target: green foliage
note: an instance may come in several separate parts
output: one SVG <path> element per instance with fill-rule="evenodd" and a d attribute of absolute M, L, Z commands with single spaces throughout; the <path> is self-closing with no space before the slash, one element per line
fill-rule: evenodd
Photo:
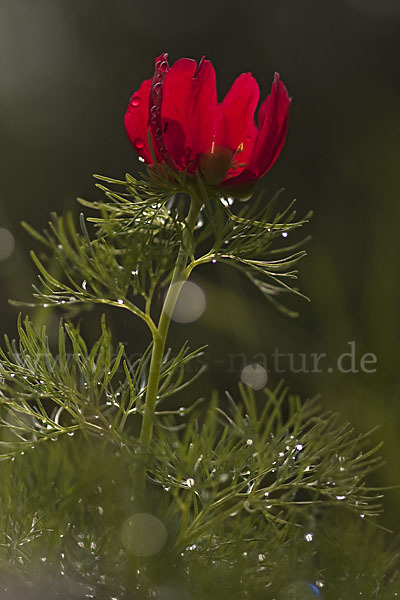
<path fill-rule="evenodd" d="M 400 588 L 395 552 L 387 549 L 382 534 L 365 519 L 354 517 L 332 504 L 355 510 L 350 501 L 337 501 L 327 495 L 325 504 L 291 504 L 289 491 L 283 492 L 280 501 L 273 492 L 267 497 L 247 471 L 253 469 L 256 474 L 272 453 L 277 459 L 281 446 L 294 465 L 289 469 L 308 480 L 303 466 L 314 456 L 314 449 L 297 451 L 295 461 L 286 446 L 301 438 L 291 439 L 284 423 L 272 427 L 276 432 L 284 430 L 284 439 L 273 441 L 274 450 L 261 444 L 262 436 L 269 425 L 258 416 L 257 421 L 250 420 L 236 408 L 226 409 L 236 428 L 226 427 L 226 417 L 211 403 L 202 426 L 188 435 L 159 429 L 153 460 L 153 484 L 149 487 L 145 505 L 138 505 L 134 456 L 127 446 L 118 448 L 108 440 L 80 435 L 60 437 L 1 464 L 0 512 L 0 580 L 9 588 L 5 598 L 34 600 L 39 597 L 84 598 L 131 600 L 152 597 L 161 598 L 202 599 L 216 593 L 223 598 L 245 598 L 285 600 L 308 597 L 310 583 L 321 585 L 324 600 L 351 600 L 362 592 L 365 597 L 373 599 L 391 598 Z M 167 543 L 155 557 L 142 558 L 128 552 L 121 539 L 128 518 L 139 512 L 151 513 L 164 523 L 168 533 Z M 336 469 L 337 483 L 343 486 L 345 476 L 337 464 L 348 466 L 333 454 L 331 464 L 314 468 L 314 479 Z M 281 405 L 270 392 L 270 409 L 297 407 L 297 402 L 288 398 Z M 294 426 L 307 418 L 310 413 L 301 409 L 286 420 Z M 289 479 L 281 462 L 280 471 L 273 475 L 278 486 Z M 164 488 L 154 479 L 167 471 L 170 476 Z M 194 460 L 201 439 L 206 456 Z M 266 475 L 265 490 L 275 485 Z M 253 444 L 247 444 L 247 435 L 252 435 Z M 168 452 L 160 461 L 160 450 Z M 169 442 L 177 442 L 177 447 L 168 447 Z M 187 482 L 191 474 L 194 484 Z"/>
<path fill-rule="evenodd" d="M 252 537 L 252 532 L 263 529 L 265 542 L 270 538 L 269 527 L 279 532 L 283 540 L 287 534 L 287 526 L 311 526 L 319 505 L 343 505 L 363 518 L 376 515 L 380 508 L 376 492 L 366 486 L 365 476 L 381 462 L 374 456 L 379 447 L 370 449 L 366 435 L 354 437 L 351 427 L 336 424 L 336 415 L 321 414 L 315 402 L 302 403 L 279 386 L 274 392 L 265 388 L 260 412 L 253 391 L 248 388 L 241 388 L 241 403 L 230 398 L 228 408 L 223 411 L 216 399 L 208 410 L 204 422 L 199 424 L 195 415 L 187 424 L 182 438 L 176 435 L 175 421 L 170 421 L 170 427 L 159 431 L 153 452 L 154 467 L 148 467 L 153 479 L 174 495 L 177 505 L 183 507 L 184 513 L 176 540 L 177 548 L 182 549 L 197 540 L 198 547 L 211 554 L 235 552 L 235 544 Z M 225 519 L 231 520 L 231 541 L 218 531 L 226 529 Z"/>
<path fill-rule="evenodd" d="M 285 245 L 286 234 L 292 236 L 310 217 L 296 221 L 292 205 L 277 213 L 278 193 L 269 204 L 260 196 L 240 207 L 187 174 L 174 176 L 160 164 L 141 182 L 127 175 L 124 182 L 101 177 L 105 201 L 80 201 L 97 216 L 81 217 L 78 231 L 71 214 L 64 218 L 54 215 L 43 235 L 24 225 L 47 252 L 31 254 L 40 274 L 33 294 L 40 305 L 65 308 L 93 302 L 127 310 L 147 323 L 153 340 L 138 358 L 130 359 L 127 346 L 114 342 L 103 316 L 98 340 L 89 348 L 72 319 L 60 320 L 57 344 L 50 344 L 45 326 L 38 330 L 28 318 L 18 320 L 18 341 L 7 339 L 0 353 L 0 466 L 2 482 L 0 489 L 0 575 L 13 598 L 28 593 L 18 578 L 27 578 L 40 596 L 47 596 L 41 587 L 43 580 L 60 598 L 81 597 L 102 599 L 228 597 L 283 600 L 311 597 L 323 589 L 324 598 L 350 598 L 362 592 L 366 598 L 385 598 L 400 586 L 393 553 L 381 547 L 372 566 L 361 552 L 345 571 L 336 533 L 325 516 L 340 512 L 346 524 L 357 521 L 353 534 L 359 540 L 381 510 L 381 493 L 368 484 L 368 475 L 382 463 L 368 434 L 358 434 L 334 414 L 321 411 L 316 399 L 302 402 L 282 385 L 256 393 L 242 385 L 237 397 L 213 395 L 210 401 L 188 398 L 187 386 L 203 372 L 202 349 L 191 351 L 186 343 L 179 351 L 165 350 L 157 315 L 155 296 L 176 278 L 178 260 L 184 280 L 201 264 L 218 261 L 237 267 L 279 308 L 278 294 L 298 291 L 294 285 L 297 263 L 304 255 L 297 240 Z M 151 556 L 131 549 L 143 542 L 137 532 L 125 543 L 131 516 L 151 513 L 166 533 L 162 547 Z M 153 347 L 161 348 L 154 411 L 149 417 L 146 399 L 151 388 Z M 145 418 L 151 418 L 149 445 L 140 445 L 140 426 Z M 187 216 L 190 197 L 196 209 L 191 227 Z M 118 187 L 118 193 L 105 187 L 103 183 Z M 145 473 L 148 482 L 145 491 L 141 482 Z M 371 578 L 361 577 L 368 567 Z"/>
<path fill-rule="evenodd" d="M 110 333 L 103 317 L 100 337 L 89 350 L 78 328 L 70 322 L 63 324 L 60 320 L 57 351 L 52 353 L 44 325 L 39 332 L 26 317 L 23 324 L 20 318 L 18 324 L 19 342 L 6 340 L 6 351 L 0 350 L 0 406 L 4 406 L 4 414 L 0 421 L 0 426 L 7 432 L 0 457 L 6 458 L 42 442 L 63 434 L 72 435 L 78 430 L 107 437 L 116 443 L 121 444 L 121 434 L 131 418 L 142 413 L 143 403 L 147 388 L 147 375 L 150 345 L 141 357 L 132 362 L 126 354 L 122 344 L 113 349 Z M 159 403 L 182 390 L 195 378 L 201 374 L 202 368 L 186 380 L 184 370 L 187 363 L 200 357 L 203 350 L 190 352 L 186 343 L 175 357 L 168 351 L 164 358 L 160 380 Z M 128 437 L 124 443 L 132 445 L 135 441 Z"/>
<path fill-rule="evenodd" d="M 296 266 L 300 259 L 305 256 L 305 250 L 298 250 L 307 240 L 296 241 L 289 246 L 281 247 L 281 240 L 286 238 L 295 230 L 307 223 L 312 213 L 308 213 L 301 221 L 295 221 L 296 212 L 293 208 L 294 201 L 283 212 L 276 212 L 276 205 L 284 190 L 281 190 L 266 204 L 261 193 L 235 214 L 232 210 L 232 199 L 221 198 L 221 204 L 213 205 L 209 202 L 205 204 L 210 223 L 203 233 L 204 238 L 208 233 L 215 241 L 213 247 L 208 254 L 214 260 L 218 260 L 234 266 L 243 272 L 275 306 L 290 316 L 298 316 L 295 312 L 289 310 L 276 301 L 276 296 L 284 292 L 293 292 L 305 298 L 290 282 L 297 278 Z"/>
<path fill-rule="evenodd" d="M 80 232 L 76 229 L 72 216 L 58 217 L 53 213 L 49 229 L 40 234 L 24 223 L 25 228 L 48 249 L 50 255 L 42 260 L 32 251 L 32 257 L 40 273 L 41 289 L 34 285 L 34 295 L 42 305 L 71 305 L 84 302 L 106 304 L 127 309 L 143 319 L 152 330 L 151 304 L 157 285 L 163 286 L 167 283 L 176 259 L 177 249 L 182 242 L 188 194 L 193 190 L 189 185 L 186 192 L 164 192 L 159 188 L 149 187 L 128 175 L 125 182 L 106 178 L 100 178 L 111 184 L 118 184 L 123 190 L 118 194 L 101 185 L 97 186 L 105 193 L 107 200 L 92 202 L 80 199 L 80 203 L 102 215 L 86 219 L 95 225 L 96 233 L 93 239 L 89 235 L 83 214 L 80 219 Z M 282 292 L 300 292 L 286 281 L 296 279 L 295 265 L 304 255 L 305 251 L 295 251 L 301 242 L 293 243 L 288 247 L 281 247 L 282 234 L 286 235 L 306 223 L 311 214 L 299 221 L 295 221 L 296 214 L 291 205 L 284 211 L 274 214 L 281 191 L 268 203 L 261 195 L 234 213 L 228 200 L 214 194 L 210 198 L 207 191 L 199 181 L 201 212 L 192 239 L 193 248 L 192 259 L 187 268 L 190 272 L 199 265 L 211 262 L 221 261 L 232 265 L 244 272 L 266 297 L 281 307 L 275 297 Z M 55 277 L 44 263 L 53 266 L 54 260 L 64 277 Z M 144 307 L 138 306 L 137 297 L 143 298 Z M 276 258 L 279 253 L 284 257 Z"/>

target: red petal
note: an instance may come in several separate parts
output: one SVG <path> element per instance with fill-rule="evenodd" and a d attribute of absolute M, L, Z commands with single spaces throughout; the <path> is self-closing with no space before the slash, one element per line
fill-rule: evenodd
<path fill-rule="evenodd" d="M 284 144 L 288 126 L 289 117 L 290 99 L 287 90 L 276 72 L 272 88 L 271 93 L 263 104 L 260 110 L 260 133 L 247 168 L 256 177 L 262 177 L 272 166 L 276 160 Z"/>
<path fill-rule="evenodd" d="M 163 88 L 162 117 L 163 136 L 166 147 L 176 164 L 182 168 L 186 167 L 184 156 L 185 149 L 191 142 L 189 131 L 188 114 L 188 107 L 190 103 L 192 91 L 193 79 L 196 69 L 196 61 L 184 58 L 175 62 L 170 68 L 165 77 Z"/>
<path fill-rule="evenodd" d="M 135 92 L 131 98 L 128 108 L 125 114 L 124 121 L 125 127 L 130 140 L 138 154 L 149 164 L 153 163 L 151 156 L 148 140 L 148 106 L 150 89 L 152 80 L 148 79 L 143 82 L 137 92 Z"/>
<path fill-rule="evenodd" d="M 164 80 L 168 70 L 167 54 L 164 53 L 155 59 L 155 70 L 150 89 L 148 111 L 149 109 L 149 124 L 154 143 L 154 148 L 158 161 L 157 153 L 162 157 L 160 158 L 175 166 L 174 162 L 171 158 L 165 145 L 163 137 L 161 111 L 163 96 L 163 88 Z"/>
<path fill-rule="evenodd" d="M 210 151 L 215 135 L 217 110 L 217 97 L 215 72 L 210 61 L 201 59 L 192 82 L 192 86 L 190 102 L 188 109 L 188 134 L 190 131 L 190 147 L 195 155 L 208 152 Z"/>
<path fill-rule="evenodd" d="M 259 98 L 259 90 L 257 82 L 250 73 L 244 73 L 237 78 L 222 102 L 219 106 L 219 112 L 217 133 L 215 143 L 218 146 L 228 147 L 234 153 L 241 144 L 245 145 L 245 136 L 249 134 L 249 129 L 254 123 L 254 112 L 257 106 Z M 239 162 L 243 162 L 243 151 L 238 158 Z"/>
<path fill-rule="evenodd" d="M 252 121 L 249 126 L 247 131 L 244 136 L 242 144 L 243 144 L 241 151 L 237 151 L 232 158 L 232 165 L 225 177 L 223 183 L 227 182 L 227 186 L 232 177 L 236 177 L 242 173 L 246 168 L 258 137 L 259 131 L 253 121 Z"/>

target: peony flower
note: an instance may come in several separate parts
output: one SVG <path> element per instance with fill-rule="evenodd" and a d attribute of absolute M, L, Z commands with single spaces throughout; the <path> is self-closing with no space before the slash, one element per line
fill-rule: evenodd
<path fill-rule="evenodd" d="M 238 190 L 256 182 L 272 167 L 279 155 L 284 143 L 288 127 L 290 100 L 288 93 L 278 74 L 274 76 L 271 92 L 261 105 L 258 114 L 258 123 L 255 122 L 254 115 L 259 99 L 258 83 L 250 73 L 244 73 L 237 78 L 222 102 L 218 104 L 217 97 L 215 72 L 211 62 L 202 58 L 198 64 L 194 60 L 182 58 L 169 67 L 166 54 L 162 54 L 155 61 L 154 78 L 145 80 L 131 98 L 124 120 L 128 135 L 139 156 L 149 165 L 165 162 L 175 171 L 193 173 L 199 171 L 207 184 Z M 149 131 L 151 142 L 152 149 L 149 143 Z"/>

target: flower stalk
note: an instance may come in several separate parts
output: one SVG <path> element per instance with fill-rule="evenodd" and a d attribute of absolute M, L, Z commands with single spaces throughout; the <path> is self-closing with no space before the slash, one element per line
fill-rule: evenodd
<path fill-rule="evenodd" d="M 171 319 L 178 298 L 183 285 L 190 275 L 191 270 L 187 268 L 188 259 L 193 252 L 193 232 L 201 206 L 201 202 L 196 192 L 192 187 L 190 206 L 182 236 L 182 241 L 179 249 L 175 266 L 160 316 L 158 325 L 153 335 L 153 345 L 143 417 L 139 440 L 143 449 L 148 449 L 151 443 L 154 423 L 154 416 L 156 407 L 162 362 Z"/>

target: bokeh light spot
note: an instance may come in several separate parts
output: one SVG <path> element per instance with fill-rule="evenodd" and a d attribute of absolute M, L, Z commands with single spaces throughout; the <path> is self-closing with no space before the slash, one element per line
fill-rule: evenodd
<path fill-rule="evenodd" d="M 258 390 L 262 388 L 266 385 L 268 379 L 268 375 L 266 369 L 262 365 L 258 364 L 252 364 L 245 366 L 241 373 L 241 380 L 243 384 L 247 385 L 255 390 Z"/>
<path fill-rule="evenodd" d="M 190 282 L 185 282 L 182 287 L 171 318 L 176 322 L 181 323 L 189 323 L 197 320 L 203 313 L 206 307 L 206 298 L 204 292 L 197 284 Z"/>
<path fill-rule="evenodd" d="M 121 527 L 121 535 L 122 543 L 129 552 L 137 556 L 146 557 L 155 555 L 161 551 L 167 540 L 167 531 L 165 525 L 158 518 L 151 514 L 145 513 L 138 513 L 127 518 Z"/>
<path fill-rule="evenodd" d="M 7 260 L 12 254 L 15 248 L 15 240 L 13 234 L 9 230 L 4 228 L 0 228 L 0 261 Z"/>

